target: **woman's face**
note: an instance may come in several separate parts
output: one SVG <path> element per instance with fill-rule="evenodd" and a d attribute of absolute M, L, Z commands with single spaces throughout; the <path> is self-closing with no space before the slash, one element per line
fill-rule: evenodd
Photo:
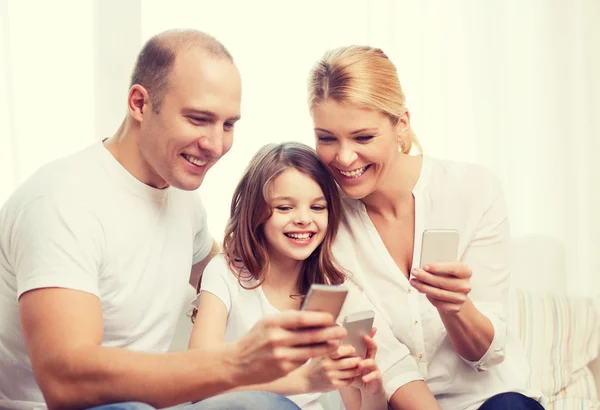
<path fill-rule="evenodd" d="M 398 154 L 399 132 L 399 127 L 392 124 L 388 116 L 378 111 L 350 105 L 343 105 L 331 100 L 327 100 L 315 106 L 312 112 L 316 141 L 316 151 L 321 161 L 326 165 L 345 194 L 352 198 L 361 199 L 374 192 L 386 177 L 388 170 Z"/>

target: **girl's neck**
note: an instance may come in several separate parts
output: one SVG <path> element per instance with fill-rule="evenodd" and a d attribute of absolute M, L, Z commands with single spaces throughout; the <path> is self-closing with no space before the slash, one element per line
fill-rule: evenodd
<path fill-rule="evenodd" d="M 263 286 L 281 293 L 286 293 L 290 295 L 294 294 L 298 294 L 299 290 L 297 285 L 299 276 L 301 273 L 304 262 L 285 257 L 275 257 L 271 256 L 269 271 L 267 272 Z"/>
<path fill-rule="evenodd" d="M 380 182 L 376 190 L 361 200 L 364 204 L 368 212 L 380 215 L 386 218 L 396 218 L 402 215 L 407 204 L 411 204 L 413 199 L 413 190 L 419 178 L 422 165 L 422 156 L 411 156 L 400 153 L 398 153 L 395 160 L 391 165 L 386 174 L 384 180 Z"/>

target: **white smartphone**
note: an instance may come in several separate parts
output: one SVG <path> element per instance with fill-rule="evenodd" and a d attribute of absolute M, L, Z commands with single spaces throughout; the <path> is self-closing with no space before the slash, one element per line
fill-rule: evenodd
<path fill-rule="evenodd" d="M 347 336 L 342 340 L 342 344 L 350 344 L 355 348 L 357 356 L 364 358 L 366 357 L 367 350 L 367 346 L 364 340 L 364 335 L 370 335 L 373 326 L 374 318 L 374 311 L 370 310 L 366 310 L 364 311 L 358 312 L 348 315 L 344 320 L 343 325 L 347 332 Z"/>
<path fill-rule="evenodd" d="M 420 262 L 419 266 L 422 267 L 428 263 L 443 262 L 449 262 L 456 261 L 458 257 L 458 251 L 459 235 L 457 230 L 451 229 L 437 230 L 425 230 L 423 233 L 422 238 Z"/>
<path fill-rule="evenodd" d="M 345 300 L 349 290 L 343 286 L 335 285 L 312 284 L 301 306 L 301 310 L 316 311 L 321 311 L 330 313 L 336 322 Z"/>

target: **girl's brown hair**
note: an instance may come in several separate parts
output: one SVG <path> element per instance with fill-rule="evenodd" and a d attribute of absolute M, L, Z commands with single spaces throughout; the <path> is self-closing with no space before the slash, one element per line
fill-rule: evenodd
<path fill-rule="evenodd" d="M 293 168 L 307 175 L 319 185 L 327 202 L 328 216 L 328 225 L 323 241 L 305 261 L 298 279 L 297 288 L 300 296 L 305 296 L 312 284 L 326 284 L 339 285 L 345 281 L 346 276 L 335 264 L 332 254 L 332 245 L 337 233 L 343 215 L 338 189 L 333 178 L 318 158 L 314 149 L 304 144 L 293 142 L 286 142 L 278 144 L 269 144 L 262 147 L 251 160 L 235 190 L 231 203 L 230 216 L 225 232 L 223 247 L 225 256 L 233 272 L 237 275 L 240 285 L 247 289 L 254 289 L 262 284 L 269 269 L 270 261 L 263 226 L 273 213 L 270 203 L 269 193 L 274 179 L 287 169 Z M 254 279 L 258 283 L 249 287 L 243 284 L 249 279 Z M 191 316 L 194 320 L 197 312 L 195 308 Z M 201 279 L 197 286 L 197 294 L 201 287 Z"/>

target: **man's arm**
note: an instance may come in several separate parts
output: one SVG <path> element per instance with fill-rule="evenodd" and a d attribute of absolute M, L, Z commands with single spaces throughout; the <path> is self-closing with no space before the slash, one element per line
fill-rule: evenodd
<path fill-rule="evenodd" d="M 101 305 L 97 297 L 89 293 L 61 288 L 44 288 L 26 292 L 21 296 L 19 306 L 22 329 L 36 378 L 50 410 L 84 408 L 102 404 L 126 401 L 141 401 L 160 408 L 190 401 L 196 401 L 225 391 L 239 385 L 271 381 L 286 374 L 301 365 L 310 358 L 327 354 L 333 347 L 326 344 L 312 347 L 298 347 L 312 343 L 333 341 L 344 337 L 345 332 L 334 325 L 331 315 L 315 312 L 290 312 L 260 321 L 245 337 L 236 342 L 213 347 L 166 354 L 154 354 L 101 346 L 103 327 Z"/>
<path fill-rule="evenodd" d="M 196 290 L 200 279 L 206 267 L 212 258 L 223 251 L 221 247 L 213 238 L 213 243 L 211 248 L 208 254 L 205 258 L 193 265 L 191 270 L 189 282 Z"/>

